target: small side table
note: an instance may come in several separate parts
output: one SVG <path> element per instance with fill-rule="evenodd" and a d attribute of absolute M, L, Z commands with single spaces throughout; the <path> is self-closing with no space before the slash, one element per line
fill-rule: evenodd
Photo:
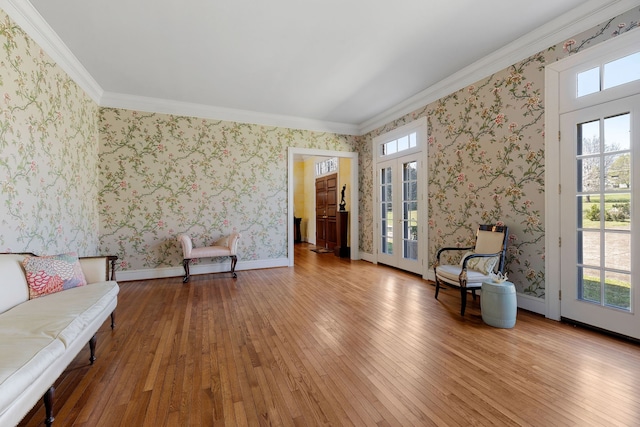
<path fill-rule="evenodd" d="M 481 305 L 481 309 L 483 321 L 488 325 L 499 328 L 513 328 L 516 322 L 517 308 L 517 302 L 515 286 L 510 282 L 506 281 L 501 283 L 487 282 L 482 282 Z"/>

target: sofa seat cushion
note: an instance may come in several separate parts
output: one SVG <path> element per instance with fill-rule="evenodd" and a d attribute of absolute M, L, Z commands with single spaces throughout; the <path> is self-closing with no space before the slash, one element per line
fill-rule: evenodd
<path fill-rule="evenodd" d="M 0 361 L 0 417 L 24 391 L 58 360 L 65 351 L 65 346 L 61 341 L 50 337 L 40 335 L 32 336 L 15 336 L 0 326 L 0 353 L 2 357 Z"/>
<path fill-rule="evenodd" d="M 103 311 L 116 299 L 119 289 L 116 281 L 105 281 L 71 289 L 49 295 L 45 298 L 36 298 L 19 305 L 4 313 L 0 317 L 0 330 L 3 335 L 7 334 L 18 337 L 40 337 L 52 339 L 59 339 L 65 347 L 69 347 L 82 331 Z"/>

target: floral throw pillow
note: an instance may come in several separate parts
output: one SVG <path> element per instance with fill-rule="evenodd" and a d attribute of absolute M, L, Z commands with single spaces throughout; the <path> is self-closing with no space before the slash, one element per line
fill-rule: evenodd
<path fill-rule="evenodd" d="M 470 259 L 467 263 L 467 268 L 481 272 L 486 275 L 488 275 L 493 272 L 495 267 L 499 260 L 499 256 L 492 257 L 479 257 Z M 464 253 L 459 264 L 462 265 L 464 259 L 469 256 L 474 254 L 474 252 L 471 251 Z"/>
<path fill-rule="evenodd" d="M 34 257 L 28 257 L 24 259 L 23 263 L 29 288 L 29 295 L 30 299 L 72 288 L 86 285 L 87 283 L 81 268 L 78 257 L 76 253 L 68 253 L 58 255 Z"/>

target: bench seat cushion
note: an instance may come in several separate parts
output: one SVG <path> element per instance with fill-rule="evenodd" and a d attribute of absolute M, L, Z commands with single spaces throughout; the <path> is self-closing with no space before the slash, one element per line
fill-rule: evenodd
<path fill-rule="evenodd" d="M 232 254 L 231 250 L 227 247 L 221 246 L 212 246 L 206 247 L 193 248 L 191 252 L 191 258 L 201 258 L 231 256 Z"/>

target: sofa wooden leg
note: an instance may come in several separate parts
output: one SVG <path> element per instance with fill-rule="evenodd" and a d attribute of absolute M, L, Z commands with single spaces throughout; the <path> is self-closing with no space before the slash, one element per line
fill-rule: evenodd
<path fill-rule="evenodd" d="M 115 327 L 115 309 L 111 314 L 111 329 L 113 330 Z"/>
<path fill-rule="evenodd" d="M 97 336 L 94 334 L 90 340 L 89 342 L 90 350 L 90 364 L 93 364 L 96 359 L 95 354 L 95 350 L 96 346 Z"/>
<path fill-rule="evenodd" d="M 183 284 L 184 283 L 188 282 L 190 277 L 189 266 L 191 259 L 184 259 L 183 261 L 183 265 L 185 273 L 183 280 Z"/>
<path fill-rule="evenodd" d="M 237 262 L 237 256 L 233 255 L 231 257 L 231 270 L 233 277 L 233 278 L 237 278 L 237 273 L 236 275 L 235 270 Z"/>
<path fill-rule="evenodd" d="M 54 420 L 53 410 L 54 396 L 55 389 L 52 385 L 47 391 L 43 397 L 45 408 L 45 426 L 51 427 Z"/>

